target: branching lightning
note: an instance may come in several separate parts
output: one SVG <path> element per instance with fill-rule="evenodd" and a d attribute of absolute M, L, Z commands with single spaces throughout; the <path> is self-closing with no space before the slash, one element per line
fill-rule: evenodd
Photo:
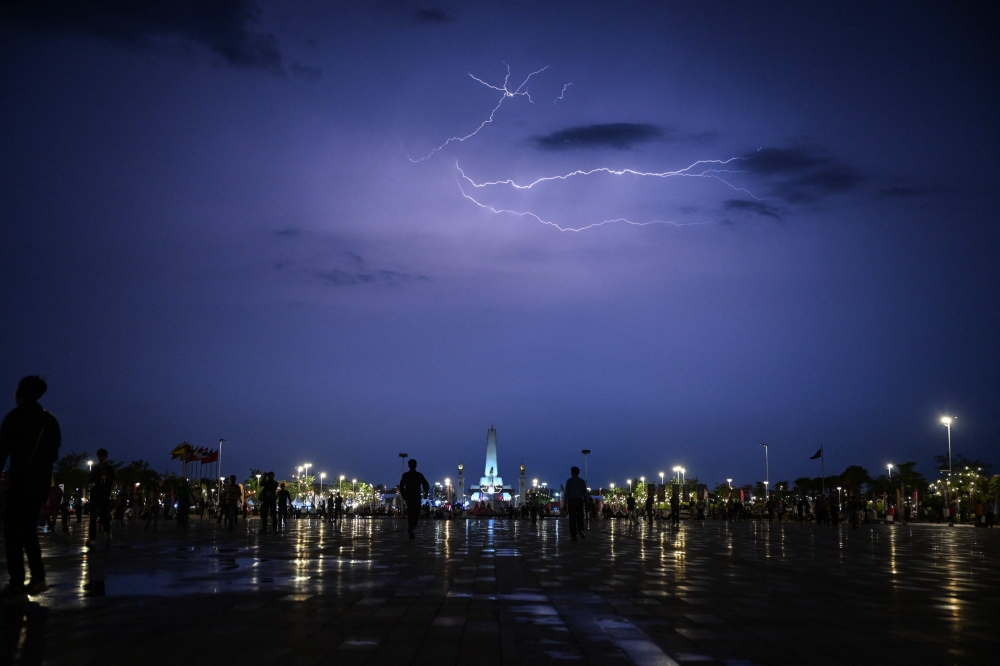
<path fill-rule="evenodd" d="M 521 96 L 527 98 L 529 102 L 534 103 L 526 87 L 532 77 L 546 70 L 548 66 L 542 68 L 529 74 L 520 85 L 513 92 L 509 87 L 509 80 L 511 75 L 509 65 L 504 63 L 508 70 L 502 86 L 492 85 L 469 73 L 469 77 L 481 84 L 491 89 L 503 93 L 487 119 L 482 122 L 475 130 L 464 136 L 453 136 L 439 146 L 433 149 L 423 157 L 414 160 L 403 148 L 404 153 L 411 162 L 417 163 L 428 159 L 453 142 L 463 142 L 474 136 L 488 124 L 492 123 L 495 115 L 505 100 Z"/>
<path fill-rule="evenodd" d="M 710 178 L 722 183 L 732 190 L 743 193 L 758 201 L 763 201 L 746 188 L 735 185 L 728 180 L 729 175 L 747 172 L 728 167 L 735 162 L 753 159 L 753 156 L 700 160 L 677 170 L 659 172 L 634 170 L 630 168 L 616 169 L 605 167 L 576 170 L 560 175 L 542 177 L 530 182 L 520 183 L 512 179 L 478 182 L 469 177 L 456 162 L 455 167 L 460 176 L 456 181 L 464 198 L 481 208 L 497 214 L 507 214 L 532 218 L 541 223 L 563 232 L 578 232 L 613 223 L 622 223 L 634 226 L 667 225 L 679 227 L 702 225 L 709 222 L 689 222 L 681 223 L 670 220 L 633 221 L 622 217 L 600 221 L 578 227 L 567 227 L 546 219 L 531 211 L 500 208 L 482 202 L 469 193 L 491 187 L 509 187 L 516 191 L 532 189 L 543 184 L 600 174 L 617 177 L 628 176 L 639 178 Z M 469 77 L 478 83 L 500 93 L 500 98 L 486 119 L 471 132 L 463 136 L 453 136 L 424 156 L 416 159 L 411 157 L 403 150 L 409 160 L 414 163 L 421 162 L 428 159 L 452 143 L 465 141 L 475 136 L 487 125 L 493 122 L 495 115 L 506 100 L 524 96 L 530 103 L 534 102 L 527 88 L 529 82 L 534 76 L 548 70 L 548 66 L 530 73 L 517 88 L 512 90 L 510 84 L 510 67 L 505 63 L 507 73 L 501 85 L 492 85 L 470 73 Z M 552 105 L 564 99 L 567 89 L 574 83 L 565 83 Z"/>
<path fill-rule="evenodd" d="M 567 88 L 573 85 L 573 83 L 568 83 L 564 85 L 560 94 L 553 102 L 553 105 L 556 105 L 557 102 L 563 99 Z"/>

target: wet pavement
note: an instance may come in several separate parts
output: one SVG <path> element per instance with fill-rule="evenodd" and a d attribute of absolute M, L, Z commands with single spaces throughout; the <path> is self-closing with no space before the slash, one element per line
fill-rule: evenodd
<path fill-rule="evenodd" d="M 930 525 L 834 527 L 806 524 L 693 522 L 679 528 L 632 526 L 623 521 L 595 521 L 584 540 L 570 541 L 566 521 L 455 520 L 421 522 L 417 540 L 406 539 L 405 521 L 385 518 L 345 521 L 340 528 L 314 521 L 292 521 L 286 534 L 257 536 L 255 518 L 229 533 L 212 521 L 193 521 L 190 533 L 180 535 L 171 521 L 152 533 L 135 527 L 116 531 L 112 546 L 84 547 L 85 528 L 42 537 L 51 590 L 22 612 L 4 611 L 0 633 L 0 663 L 95 664 L 207 662 L 214 659 L 281 660 L 282 664 L 452 664 L 474 666 L 563 662 L 597 664 L 846 664 L 886 662 L 948 664 L 993 659 L 1000 648 L 1000 583 L 1000 531 Z"/>

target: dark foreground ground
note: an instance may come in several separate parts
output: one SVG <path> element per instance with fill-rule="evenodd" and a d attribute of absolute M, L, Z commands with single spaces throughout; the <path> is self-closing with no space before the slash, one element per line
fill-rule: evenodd
<path fill-rule="evenodd" d="M 296 664 L 452 664 L 474 666 L 560 662 L 599 664 L 926 664 L 993 663 L 1000 651 L 1000 531 L 932 526 L 868 526 L 858 530 L 810 525 L 709 522 L 684 523 L 679 530 L 630 526 L 620 521 L 595 522 L 584 541 L 569 541 L 565 521 L 547 520 L 535 528 L 522 521 L 472 520 L 421 523 L 417 540 L 408 540 L 402 520 L 351 520 L 339 528 L 312 521 L 292 522 L 286 535 L 258 537 L 243 524 L 232 534 L 209 522 L 194 521 L 190 534 L 180 535 L 171 521 L 154 534 L 134 527 L 116 532 L 112 547 L 84 548 L 85 529 L 42 538 L 52 589 L 23 612 L 7 612 L 0 620 L 0 663 L 91 664 L 269 663 Z"/>

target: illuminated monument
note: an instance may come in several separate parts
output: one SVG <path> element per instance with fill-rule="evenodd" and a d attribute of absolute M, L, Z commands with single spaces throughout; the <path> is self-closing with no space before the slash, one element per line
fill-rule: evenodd
<path fill-rule="evenodd" d="M 476 502 L 498 500 L 509 501 L 513 498 L 509 489 L 504 489 L 503 480 L 499 473 L 497 454 L 496 430 L 492 425 L 488 432 L 484 476 L 480 479 L 479 490 L 470 494 L 471 500 Z"/>

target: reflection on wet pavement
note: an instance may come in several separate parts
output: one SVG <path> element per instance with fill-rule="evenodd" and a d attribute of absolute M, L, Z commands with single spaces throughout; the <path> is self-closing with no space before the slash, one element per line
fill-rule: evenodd
<path fill-rule="evenodd" d="M 352 663 L 515 664 L 561 662 L 613 664 L 742 663 L 851 663 L 887 660 L 921 663 L 959 663 L 994 654 L 1000 643 L 993 625 L 1000 614 L 996 577 L 1000 531 L 917 526 L 872 526 L 857 530 L 801 524 L 686 523 L 678 530 L 601 521 L 593 524 L 586 540 L 569 541 L 562 521 L 461 520 L 421 523 L 418 540 L 408 540 L 402 520 L 351 520 L 338 527 L 316 521 L 292 522 L 286 534 L 258 536 L 255 519 L 229 534 L 213 522 L 194 521 L 188 534 L 176 533 L 173 524 L 156 533 L 120 529 L 110 547 L 84 548 L 82 531 L 44 536 L 43 545 L 52 589 L 28 607 L 4 614 L 0 650 L 5 663 L 121 663 L 139 658 L 156 663 L 186 659 L 279 658 L 309 664 L 331 663 L 350 650 Z"/>

